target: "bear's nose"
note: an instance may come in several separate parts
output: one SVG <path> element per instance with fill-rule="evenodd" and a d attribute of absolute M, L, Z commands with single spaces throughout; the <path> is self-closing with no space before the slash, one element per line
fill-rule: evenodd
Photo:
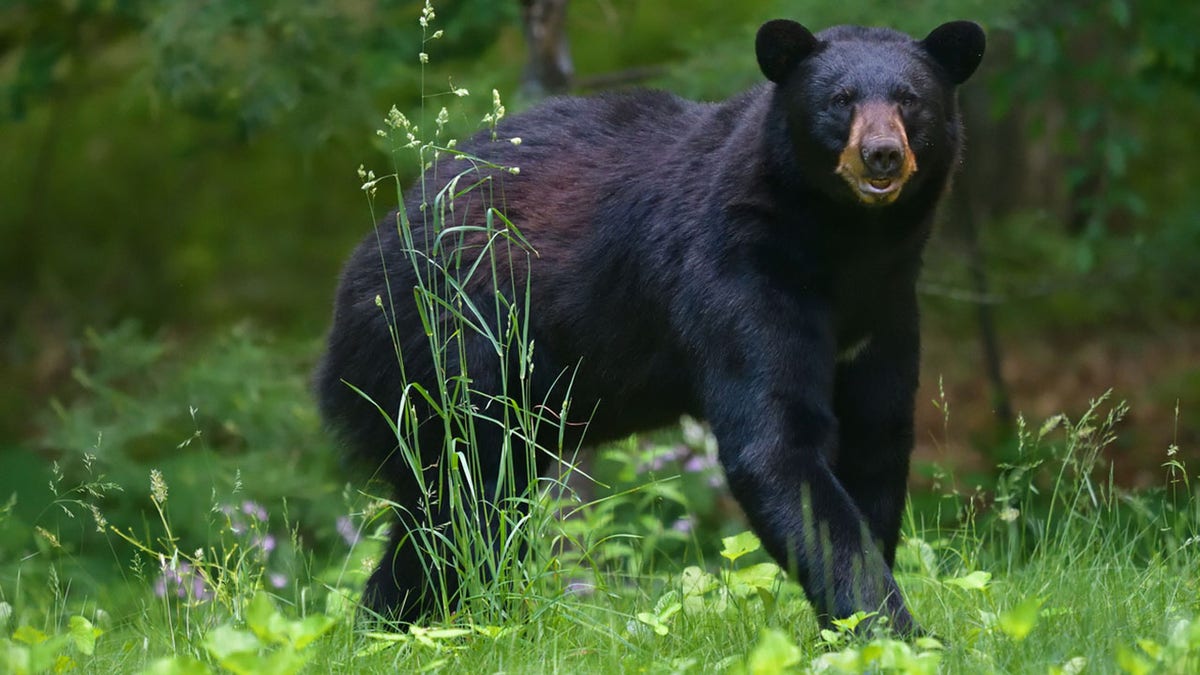
<path fill-rule="evenodd" d="M 892 178 L 899 174 L 904 158 L 904 148 L 898 139 L 887 137 L 877 137 L 863 143 L 861 149 L 862 161 L 874 178 Z"/>

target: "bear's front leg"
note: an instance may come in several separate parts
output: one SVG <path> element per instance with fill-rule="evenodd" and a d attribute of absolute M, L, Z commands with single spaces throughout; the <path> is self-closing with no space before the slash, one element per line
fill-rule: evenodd
<path fill-rule="evenodd" d="M 806 307 L 776 297 L 772 307 L 776 317 L 769 325 L 753 324 L 746 318 L 727 328 L 723 348 L 710 358 L 703 385 L 706 414 L 718 441 L 720 457 L 731 489 L 768 552 L 800 581 L 822 624 L 860 612 L 879 612 L 888 618 L 891 629 L 906 635 L 920 631 L 902 598 L 887 560 L 873 539 L 867 520 L 835 476 L 829 461 L 837 452 L 839 425 L 833 411 L 836 347 L 827 313 L 818 302 Z M 742 317 L 763 317 L 748 311 Z"/>
<path fill-rule="evenodd" d="M 834 472 L 865 518 L 889 566 L 894 564 L 906 497 L 906 486 L 914 438 L 913 429 L 914 400 L 918 381 L 918 338 L 914 311 L 911 317 L 897 325 L 877 330 L 862 351 L 853 358 L 839 363 L 835 383 L 835 413 L 839 423 L 839 441 Z"/>

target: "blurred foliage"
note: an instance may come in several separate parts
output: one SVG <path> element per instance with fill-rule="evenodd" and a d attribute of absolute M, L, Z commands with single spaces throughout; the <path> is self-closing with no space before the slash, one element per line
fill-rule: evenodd
<path fill-rule="evenodd" d="M 1193 121 L 1200 113 L 1200 36 L 1183 27 L 1200 22 L 1200 6 L 1157 1 L 1027 3 L 990 26 L 989 54 L 974 86 L 965 89 L 969 136 L 963 183 L 968 184 L 988 251 L 998 312 L 1007 330 L 1030 333 L 1046 329 L 1083 332 L 1133 325 L 1160 331 L 1200 321 L 1200 294 L 1188 280 L 1200 250 L 1200 195 L 1192 187 L 1200 174 Z M 928 278 L 945 287 L 965 287 L 966 263 L 951 227 L 947 236 L 935 244 Z M 931 306 L 962 317 L 963 330 L 969 330 L 970 312 L 957 312 L 935 297 Z"/>
<path fill-rule="evenodd" d="M 146 506 L 158 501 L 170 523 L 169 540 L 189 551 L 231 543 L 212 540 L 234 532 L 244 549 L 257 547 L 280 568 L 294 574 L 306 566 L 296 556 L 344 553 L 339 522 L 349 510 L 331 442 L 322 442 L 316 413 L 308 398 L 307 377 L 311 343 L 279 343 L 243 326 L 223 331 L 199 350 L 186 350 L 160 336 L 148 335 L 131 322 L 107 332 L 88 331 L 80 365 L 74 370 L 69 402 L 56 400 L 40 418 L 47 431 L 36 447 L 42 456 L 54 459 L 52 472 L 46 460 L 27 452 L 5 457 L 0 475 L 0 493 L 7 502 L 0 520 L 0 580 L 10 585 L 25 575 L 46 575 L 52 562 L 76 586 L 100 593 L 127 562 L 140 569 L 129 548 L 120 543 L 119 566 L 112 566 L 117 530 L 134 539 L 157 545 L 163 534 Z M 149 585 L 159 570 L 153 569 L 142 582 Z M 163 500 L 154 496 L 161 481 Z"/>
<path fill-rule="evenodd" d="M 28 322 L 48 313 L 71 334 L 90 322 L 108 323 L 131 314 L 154 323 L 206 324 L 248 315 L 264 315 L 266 322 L 313 326 L 320 312 L 305 309 L 314 303 L 296 286 L 314 267 L 333 274 L 336 254 L 366 228 L 341 228 L 365 210 L 353 184 L 353 167 L 372 155 L 370 126 L 392 100 L 420 100 L 418 2 L 315 2 L 308 0 L 181 2 L 43 2 L 7 2 L 0 11 L 0 134 L 7 152 L 0 231 L 11 244 L 2 253 L 3 305 Z M 477 39 L 504 19 L 503 4 L 477 0 L 457 3 L 444 16 L 446 57 L 476 61 L 493 41 Z"/>
<path fill-rule="evenodd" d="M 1153 123 L 1164 102 L 1195 108 L 1195 96 L 1200 90 L 1200 42 L 1194 32 L 1180 28 L 1200 21 L 1200 6 L 1149 2 L 1136 3 L 1125 0 L 1115 0 L 1103 4 L 1075 2 L 1037 4 L 1021 15 L 1012 27 L 1014 59 L 1025 67 L 1011 69 L 993 79 L 995 115 L 1006 114 L 1024 106 L 1026 101 L 1038 101 L 1056 108 L 1057 115 L 1033 121 L 1033 138 L 1046 140 L 1069 161 L 1065 174 L 1066 189 L 1078 195 L 1078 220 L 1066 223 L 1076 233 L 1086 231 L 1094 239 L 1101 236 L 1106 222 L 1123 215 L 1146 216 L 1153 182 L 1140 181 L 1132 163 L 1147 152 L 1149 143 L 1162 130 Z"/>

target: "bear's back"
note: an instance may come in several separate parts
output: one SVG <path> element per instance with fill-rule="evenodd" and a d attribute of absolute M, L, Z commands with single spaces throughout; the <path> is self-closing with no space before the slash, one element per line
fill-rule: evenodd
<path fill-rule="evenodd" d="M 627 179 L 652 172 L 662 173 L 679 145 L 716 114 L 718 105 L 685 100 L 668 92 L 653 90 L 630 90 L 583 97 L 557 97 L 549 99 L 525 112 L 506 118 L 494 130 L 482 130 L 458 148 L 461 152 L 510 169 L 517 168 L 517 183 L 551 181 L 546 187 L 562 188 L 565 177 L 598 185 L 611 178 Z M 515 182 L 506 177 L 509 186 Z"/>

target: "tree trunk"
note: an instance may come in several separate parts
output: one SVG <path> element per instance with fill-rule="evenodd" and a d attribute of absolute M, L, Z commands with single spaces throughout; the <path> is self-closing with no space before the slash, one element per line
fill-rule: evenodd
<path fill-rule="evenodd" d="M 566 31 L 566 13 L 568 0 L 521 0 L 523 29 L 527 45 L 529 57 L 522 80 L 521 92 L 532 99 L 568 92 L 574 74 Z"/>
<path fill-rule="evenodd" d="M 1002 431 L 1011 431 L 1014 422 L 1010 396 L 1002 371 L 1002 354 L 996 332 L 992 307 L 990 286 L 986 271 L 982 246 L 979 239 L 977 222 L 967 182 L 956 183 L 952 191 L 953 214 L 967 249 L 968 267 L 973 292 L 976 296 L 976 304 L 981 350 L 987 376 L 990 384 L 993 409 L 996 421 Z"/>

